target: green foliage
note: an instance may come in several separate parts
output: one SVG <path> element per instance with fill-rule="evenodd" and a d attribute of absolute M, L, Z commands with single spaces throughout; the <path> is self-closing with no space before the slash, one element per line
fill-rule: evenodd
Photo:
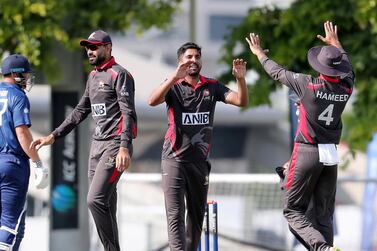
<path fill-rule="evenodd" d="M 118 0 L 105 0 L 99 1 L 83 0 L 0 0 L 1 11 L 0 12 L 0 58 L 5 52 L 16 53 L 20 53 L 28 57 L 32 64 L 50 77 L 55 71 L 56 64 L 51 54 L 52 44 L 58 42 L 70 49 L 79 49 L 78 41 L 83 38 L 86 38 L 93 30 L 100 29 L 123 32 L 132 25 L 135 25 L 139 31 L 153 27 L 164 28 L 170 23 L 173 12 L 177 9 L 181 0 L 156 0 L 152 1 L 146 0 L 130 0 L 126 1 Z"/>
<path fill-rule="evenodd" d="M 245 58 L 248 62 L 248 66 L 257 71 L 260 76 L 259 80 L 250 87 L 251 105 L 257 105 L 269 103 L 269 93 L 281 85 L 275 83 L 271 83 L 256 58 L 249 50 L 245 38 L 250 32 L 259 33 L 263 48 L 269 49 L 269 56 L 277 62 L 292 71 L 315 74 L 307 62 L 307 50 L 312 47 L 323 43 L 315 37 L 318 33 L 324 35 L 323 23 L 329 19 L 338 25 L 338 34 L 342 44 L 349 55 L 357 78 L 356 87 L 356 95 L 352 114 L 345 115 L 344 124 L 345 128 L 342 139 L 349 143 L 351 149 L 365 150 L 366 145 L 372 137 L 372 133 L 377 131 L 377 80 L 375 72 L 377 72 L 377 14 L 376 10 L 377 0 L 335 0 L 329 1 L 307 0 L 297 0 L 288 9 L 266 8 L 251 9 L 247 16 L 239 26 L 234 29 L 227 39 L 223 49 L 222 61 L 231 66 L 231 60 L 235 57 Z M 231 70 L 220 77 L 225 83 L 231 79 Z"/>

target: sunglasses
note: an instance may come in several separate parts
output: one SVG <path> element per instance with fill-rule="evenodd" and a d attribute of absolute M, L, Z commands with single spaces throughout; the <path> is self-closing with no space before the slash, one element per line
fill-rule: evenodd
<path fill-rule="evenodd" d="M 108 43 L 104 44 L 87 44 L 85 47 L 86 50 L 96 51 L 100 46 L 104 46 L 108 44 Z"/>
<path fill-rule="evenodd" d="M 99 47 L 100 45 L 93 44 L 89 44 L 85 46 L 86 51 L 87 50 L 96 51 Z"/>

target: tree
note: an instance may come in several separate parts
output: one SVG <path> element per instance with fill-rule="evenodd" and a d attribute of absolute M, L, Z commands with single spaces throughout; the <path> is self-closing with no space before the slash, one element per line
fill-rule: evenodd
<path fill-rule="evenodd" d="M 0 0 L 1 11 L 0 14 L 0 56 L 7 52 L 14 53 L 20 53 L 28 57 L 33 65 L 47 74 L 55 71 L 54 59 L 51 55 L 51 50 L 53 43 L 61 43 L 67 48 L 75 50 L 79 48 L 78 43 L 79 39 L 85 37 L 92 31 L 99 28 L 107 30 L 118 31 L 122 32 L 129 28 L 131 25 L 135 25 L 139 31 L 147 29 L 153 26 L 160 28 L 166 27 L 171 20 L 173 14 L 181 0 L 156 0 L 152 1 L 146 0 L 130 0 L 126 1 L 118 0 L 104 0 L 100 1 L 80 0 Z"/>
<path fill-rule="evenodd" d="M 345 128 L 342 139 L 349 143 L 352 150 L 365 150 L 366 145 L 372 137 L 372 133 L 377 131 L 377 77 L 375 73 L 377 69 L 376 59 L 377 55 L 377 15 L 374 7 L 370 5 L 371 1 L 343 0 L 324 1 L 312 0 L 297 0 L 288 9 L 266 8 L 251 9 L 241 24 L 233 29 L 232 33 L 227 38 L 223 50 L 222 61 L 229 64 L 234 57 L 240 57 L 246 59 L 249 63 L 260 76 L 259 80 L 250 88 L 251 106 L 270 103 L 269 94 L 280 86 L 270 80 L 260 65 L 249 51 L 245 38 L 250 32 L 258 33 L 262 39 L 262 47 L 270 49 L 269 56 L 280 64 L 293 71 L 315 74 L 307 62 L 307 50 L 313 46 L 323 44 L 316 38 L 316 34 L 323 34 L 323 23 L 328 19 L 339 25 L 338 33 L 344 48 L 346 49 L 351 59 L 357 79 L 356 85 L 357 91 L 352 113 L 346 115 L 344 120 Z M 231 81 L 231 71 L 221 75 L 220 79 L 226 82 Z"/>

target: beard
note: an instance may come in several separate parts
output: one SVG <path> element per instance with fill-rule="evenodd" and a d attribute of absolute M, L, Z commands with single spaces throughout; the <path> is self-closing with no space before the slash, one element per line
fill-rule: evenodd
<path fill-rule="evenodd" d="M 198 77 L 200 73 L 201 68 L 198 64 L 194 63 L 188 67 L 190 68 L 188 69 L 187 74 L 192 77 Z"/>
<path fill-rule="evenodd" d="M 89 63 L 93 66 L 100 66 L 105 60 L 105 56 L 103 55 L 96 55 L 98 56 L 88 57 L 88 59 Z"/>

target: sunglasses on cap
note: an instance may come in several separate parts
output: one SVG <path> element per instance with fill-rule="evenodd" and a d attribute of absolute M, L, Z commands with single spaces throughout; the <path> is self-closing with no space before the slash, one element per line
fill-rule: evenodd
<path fill-rule="evenodd" d="M 103 46 L 108 44 L 110 43 L 107 43 L 103 44 L 89 44 L 85 45 L 85 49 L 88 50 L 95 51 L 101 46 Z"/>

